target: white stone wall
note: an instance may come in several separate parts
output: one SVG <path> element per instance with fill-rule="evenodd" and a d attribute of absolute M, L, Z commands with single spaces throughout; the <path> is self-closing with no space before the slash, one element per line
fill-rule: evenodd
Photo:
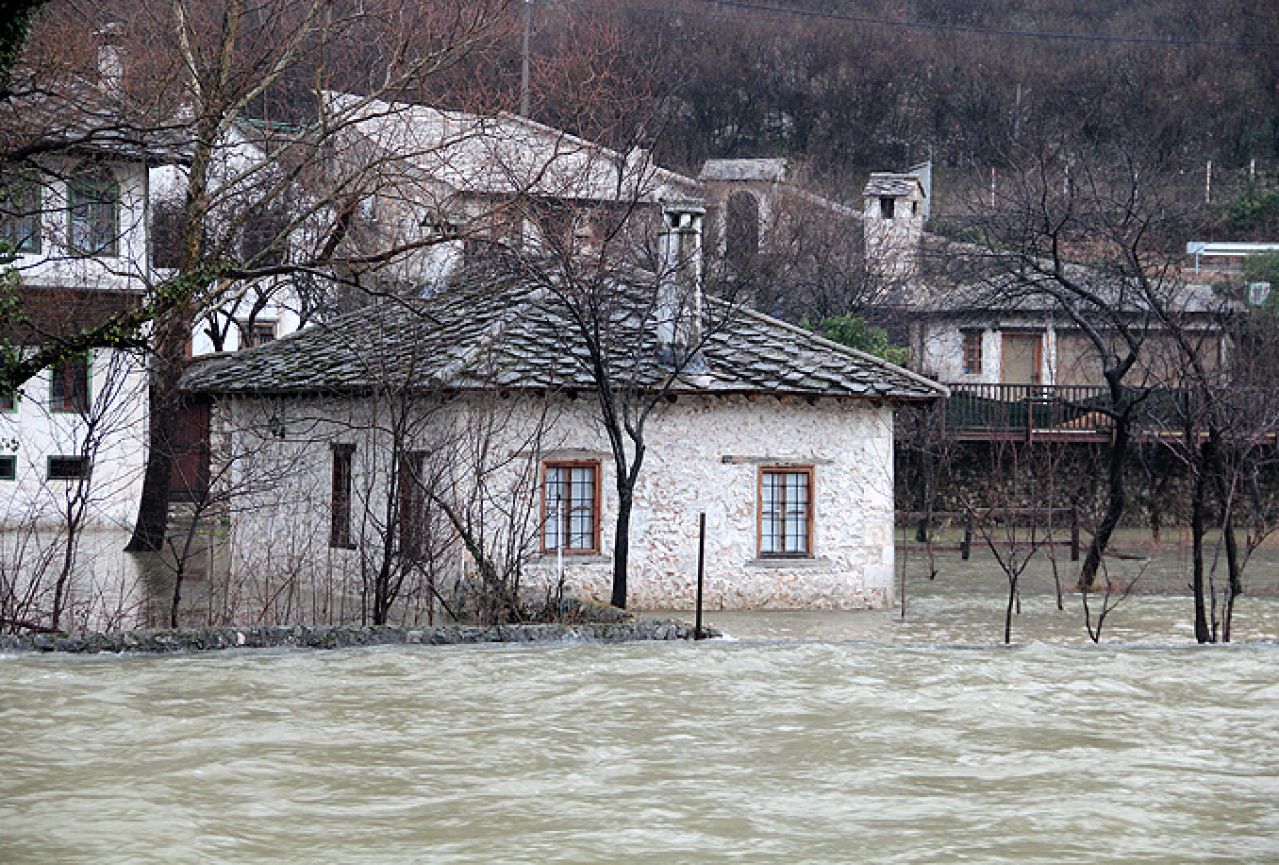
<path fill-rule="evenodd" d="M 974 324 L 956 320 L 934 320 L 924 323 L 922 342 L 923 354 L 919 367 L 925 374 L 945 383 L 971 383 L 996 384 L 1002 381 L 1003 347 L 1002 337 L 1004 333 L 1019 333 L 1038 332 L 1041 337 L 1040 384 L 1054 384 L 1057 378 L 1056 333 L 1052 323 L 1043 319 L 1020 316 L 1005 319 L 995 326 Z M 980 329 L 982 336 L 982 367 L 980 373 L 965 374 L 963 367 L 963 335 L 964 331 Z"/>
<path fill-rule="evenodd" d="M 76 494 L 80 481 L 52 480 L 47 478 L 49 456 L 89 455 L 92 467 L 87 486 L 87 524 L 94 527 L 131 528 L 140 495 L 146 448 L 146 375 L 143 365 L 134 357 L 109 350 L 94 350 L 90 372 L 91 407 L 87 413 L 52 411 L 50 407 L 51 386 L 49 370 L 42 372 L 22 386 L 14 411 L 0 412 L 0 455 L 16 455 L 16 479 L 0 481 L 0 525 L 7 527 L 32 524 L 57 527 L 63 520 L 69 497 Z M 85 448 L 90 431 L 92 445 Z"/>
<path fill-rule="evenodd" d="M 893 547 L 892 408 L 861 401 L 682 397 L 652 416 L 631 526 L 629 606 L 641 609 L 691 609 L 695 599 L 698 513 L 707 513 L 705 605 L 711 609 L 884 608 L 893 598 Z M 270 467 L 280 480 L 265 484 L 236 509 L 233 535 L 238 560 L 246 567 L 260 567 L 269 555 L 311 555 L 313 571 L 354 573 L 365 550 L 328 549 L 331 441 L 355 443 L 358 499 L 353 508 L 366 508 L 367 529 L 374 529 L 386 505 L 376 488 L 387 475 L 388 435 L 362 429 L 376 413 L 366 401 L 272 401 L 242 398 L 231 403 L 230 424 L 239 429 L 242 452 L 251 438 L 260 452 L 245 462 L 242 478 Z M 564 555 L 564 577 L 572 592 L 606 602 L 610 597 L 614 530 L 617 508 L 614 465 L 589 397 L 557 403 L 539 452 L 545 458 L 592 459 L 601 463 L 602 549 L 599 555 Z M 762 466 L 812 466 L 814 471 L 813 558 L 797 560 L 761 559 L 757 552 L 759 472 Z M 536 454 L 529 452 L 526 437 L 541 415 L 541 406 L 531 399 L 511 399 L 493 454 L 506 454 L 507 465 L 490 480 L 490 489 L 511 491 Z M 414 447 L 459 448 L 462 421 L 475 405 L 424 416 Z M 525 588 L 535 593 L 556 580 L 560 557 L 533 549 L 524 570 Z M 270 425 L 273 412 L 285 437 L 274 442 L 256 431 Z M 364 544 L 376 541 L 376 531 L 360 532 Z M 540 519 L 539 501 L 531 501 L 531 520 Z M 498 530 L 489 540 L 499 546 L 505 537 Z M 536 525 L 524 527 L 536 542 Z M 284 544 L 282 526 L 292 532 Z"/>
<path fill-rule="evenodd" d="M 629 603 L 640 609 L 692 609 L 695 600 L 698 512 L 707 513 L 705 604 L 711 609 L 839 609 L 888 606 L 893 594 L 892 493 L 892 410 L 862 402 L 823 400 L 813 406 L 801 400 L 684 397 L 650 421 L 647 455 L 636 493 L 631 535 Z M 814 467 L 813 559 L 760 559 L 757 548 L 759 468 L 786 465 Z M 583 559 L 565 556 L 565 573 L 569 583 L 591 597 L 607 602 L 611 590 L 612 540 L 617 509 L 614 470 L 603 440 L 589 422 L 589 408 L 568 419 L 577 429 L 564 431 L 567 447 L 600 453 L 604 490 L 602 535 L 605 555 Z M 552 579 L 558 559 L 549 555 L 534 562 L 533 572 Z"/>
<path fill-rule="evenodd" d="M 135 290 L 142 287 L 141 280 L 148 276 L 147 225 L 148 174 L 142 163 L 118 162 L 102 163 L 119 185 L 118 234 L 116 254 L 81 255 L 70 248 L 67 179 L 81 164 L 74 160 L 60 158 L 49 161 L 47 171 L 38 178 L 41 197 L 41 243 L 39 252 L 19 254 L 4 264 L 17 270 L 24 284 L 38 286 L 65 286 L 101 290 Z"/>

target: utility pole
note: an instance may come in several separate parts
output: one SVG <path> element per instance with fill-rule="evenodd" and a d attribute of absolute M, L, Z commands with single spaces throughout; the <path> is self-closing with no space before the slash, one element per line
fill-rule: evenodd
<path fill-rule="evenodd" d="M 523 24 L 521 62 L 522 71 L 521 84 L 520 115 L 528 119 L 530 112 L 530 64 L 529 59 L 530 37 L 533 0 L 525 0 L 523 8 Z"/>

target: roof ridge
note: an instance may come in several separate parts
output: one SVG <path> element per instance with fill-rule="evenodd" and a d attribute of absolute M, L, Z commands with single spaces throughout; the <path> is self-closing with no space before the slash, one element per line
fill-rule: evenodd
<path fill-rule="evenodd" d="M 940 396 L 949 397 L 950 391 L 945 385 L 872 354 L 830 340 L 815 333 L 743 305 L 708 296 L 707 299 L 717 304 L 727 306 L 765 323 L 804 338 L 826 349 L 847 355 L 904 376 L 918 384 L 936 392 Z"/>

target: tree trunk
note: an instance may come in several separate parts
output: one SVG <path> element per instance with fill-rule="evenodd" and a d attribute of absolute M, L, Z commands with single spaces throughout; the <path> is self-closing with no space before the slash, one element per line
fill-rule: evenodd
<path fill-rule="evenodd" d="M 1108 494 L 1107 509 L 1090 544 L 1079 576 L 1077 588 L 1082 591 L 1095 588 L 1102 557 L 1126 507 L 1124 469 L 1130 437 L 1128 412 L 1124 409 L 1118 413 L 1115 419 L 1114 437 L 1109 451 L 1108 468 Z"/>
<path fill-rule="evenodd" d="M 628 588 L 627 584 L 629 551 L 629 531 L 633 502 L 633 495 L 630 489 L 619 483 L 619 498 L 614 545 L 613 580 L 610 604 L 620 609 L 626 609 Z"/>
<path fill-rule="evenodd" d="M 149 423 L 147 460 L 137 518 L 132 536 L 124 550 L 131 552 L 157 552 L 161 550 L 167 529 L 170 485 L 177 426 L 180 378 L 182 374 L 188 328 L 185 315 L 174 313 L 158 324 L 156 349 L 153 355 L 148 398 Z"/>
<path fill-rule="evenodd" d="M 1191 515 L 1192 547 L 1192 591 L 1194 598 L 1194 627 L 1196 639 L 1200 644 L 1211 642 L 1211 633 L 1209 628 L 1204 593 L 1204 557 L 1203 542 L 1205 531 L 1205 516 L 1204 509 L 1205 487 L 1202 464 L 1196 469 L 1196 481 L 1193 493 Z"/>
<path fill-rule="evenodd" d="M 1012 578 L 1009 582 L 1009 594 L 1005 614 L 1004 643 L 1009 645 L 1011 641 L 1011 625 L 1014 612 L 1015 604 L 1018 593 L 1017 589 L 1018 581 Z"/>
<path fill-rule="evenodd" d="M 1227 643 L 1231 641 L 1231 627 L 1234 603 L 1237 596 L 1242 593 L 1239 554 L 1236 534 L 1233 523 L 1233 513 L 1228 511 L 1223 527 L 1223 533 L 1227 556 L 1228 572 L 1228 583 L 1227 600 L 1222 622 L 1222 642 Z"/>

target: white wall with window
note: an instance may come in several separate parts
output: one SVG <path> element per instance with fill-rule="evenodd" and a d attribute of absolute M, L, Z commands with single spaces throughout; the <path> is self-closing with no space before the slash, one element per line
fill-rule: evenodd
<path fill-rule="evenodd" d="M 891 409 L 860 400 L 819 400 L 812 404 L 802 399 L 682 396 L 650 420 L 645 463 L 636 492 L 631 529 L 630 600 L 636 609 L 689 609 L 694 604 L 698 513 L 707 513 L 706 602 L 710 608 L 837 609 L 888 606 L 893 596 L 893 482 Z M 544 456 L 544 476 L 561 483 L 566 465 L 582 466 L 582 485 L 568 494 L 579 520 L 561 531 L 546 529 L 545 538 L 562 537 L 571 527 L 580 533 L 559 551 L 551 543 L 528 565 L 528 575 L 549 582 L 558 578 L 560 567 L 569 586 L 606 603 L 611 589 L 612 544 L 617 508 L 614 467 L 606 442 L 593 421 L 592 405 L 571 402 L 550 438 L 562 444 Z M 599 525 L 599 550 L 580 549 L 592 519 Z M 598 487 L 596 505 L 587 494 L 587 478 Z M 544 500 L 566 496 L 547 489 Z"/>
<path fill-rule="evenodd" d="M 102 349 L 44 371 L 23 385 L 16 394 L 0 394 L 0 525 L 11 527 L 31 523 L 57 527 L 72 495 L 86 496 L 86 524 L 97 527 L 129 528 L 132 524 L 140 494 L 146 446 L 146 373 L 140 360 L 126 353 Z"/>
<path fill-rule="evenodd" d="M 146 376 L 142 360 L 125 352 L 102 349 L 43 370 L 13 394 L 0 394 L 0 525 L 59 524 L 73 495 L 86 498 L 86 524 L 127 528 L 135 518 L 145 454 Z M 101 154 L 52 157 L 40 163 L 39 168 L 0 177 L 0 243 L 4 244 L 3 266 L 17 273 L 33 304 L 56 325 L 94 316 L 96 307 L 117 308 L 128 302 L 119 299 L 143 290 L 149 278 L 147 209 L 148 175 L 145 164 Z"/>
<path fill-rule="evenodd" d="M 147 220 L 148 173 L 144 164 L 90 156 L 77 159 L 60 157 L 46 161 L 39 171 L 31 170 L 0 177 L 0 242 L 6 243 L 6 266 L 17 269 L 26 285 L 65 286 L 102 290 L 136 290 L 149 275 Z"/>
<path fill-rule="evenodd" d="M 706 602 L 711 609 L 885 608 L 893 598 L 893 481 L 891 408 L 868 400 L 760 397 L 681 396 L 652 417 L 631 526 L 630 606 L 637 609 L 690 609 L 695 599 L 698 513 L 707 513 Z M 238 398 L 227 402 L 226 427 L 255 431 L 258 451 L 243 461 L 244 472 L 284 466 L 287 471 L 235 508 L 232 547 L 247 554 L 265 549 L 261 539 L 312 551 L 316 571 L 354 570 L 378 537 L 377 514 L 384 513 L 391 447 L 384 433 L 371 432 L 372 407 L 365 399 L 281 400 Z M 515 490 L 531 462 L 524 588 L 539 597 L 562 576 L 571 592 L 608 602 L 617 502 L 614 465 L 589 399 L 559 400 L 538 453 L 528 452 L 526 437 L 542 409 L 535 399 L 506 395 L 500 403 L 512 417 L 489 447 L 510 462 L 488 480 L 493 490 Z M 455 423 L 468 400 L 499 399 L 493 394 L 456 399 L 404 447 L 436 454 L 444 427 Z M 510 538 L 490 525 L 487 538 L 499 547 Z M 459 572 L 468 568 L 465 553 L 455 548 Z M 262 562 L 245 560 L 244 568 L 262 568 Z M 392 511 L 406 513 L 404 501 Z M 465 472 L 461 461 L 450 471 Z"/>

